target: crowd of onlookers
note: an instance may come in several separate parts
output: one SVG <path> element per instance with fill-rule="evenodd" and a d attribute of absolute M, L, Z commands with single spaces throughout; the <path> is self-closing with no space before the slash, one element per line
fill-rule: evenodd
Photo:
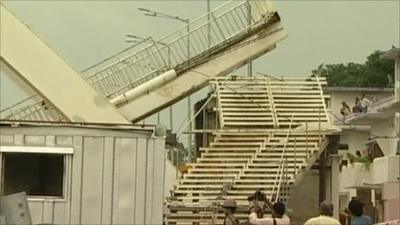
<path fill-rule="evenodd" d="M 258 190 L 255 195 L 248 198 L 249 202 L 249 212 L 248 221 L 244 224 L 255 225 L 290 225 L 290 219 L 286 214 L 286 207 L 284 203 L 278 201 L 278 202 L 273 203 L 269 200 Z M 323 202 L 320 204 L 318 216 L 308 219 L 303 225 L 372 225 L 373 223 L 371 218 L 363 213 L 364 204 L 360 201 L 356 199 L 352 199 L 348 204 L 346 211 L 340 212 L 340 221 L 333 217 L 333 205 L 327 202 Z M 225 217 L 223 225 L 239 225 L 241 224 L 235 216 L 237 206 L 235 200 L 231 199 L 225 200 L 223 205 Z M 264 211 L 269 208 L 271 211 L 271 217 L 264 217 Z M 257 195 L 262 197 L 257 199 Z"/>
<path fill-rule="evenodd" d="M 345 119 L 346 116 L 351 114 L 352 113 L 367 113 L 368 109 L 368 106 L 371 105 L 372 102 L 367 98 L 366 97 L 364 93 L 361 97 L 362 98 L 357 97 L 355 98 L 355 102 L 353 107 L 351 109 L 350 107 L 344 100 L 342 103 L 342 107 L 340 110 L 340 114 L 343 115 L 343 119 Z"/>

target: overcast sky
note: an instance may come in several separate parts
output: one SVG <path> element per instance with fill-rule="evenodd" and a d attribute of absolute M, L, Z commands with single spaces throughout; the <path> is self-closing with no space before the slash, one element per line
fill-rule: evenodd
<path fill-rule="evenodd" d="M 366 56 L 376 49 L 387 50 L 393 45 L 399 46 L 400 40 L 400 0 L 388 1 L 327 1 L 280 1 L 273 1 L 280 14 L 283 23 L 288 33 L 288 38 L 281 42 L 276 49 L 255 61 L 254 72 L 261 72 L 279 76 L 306 76 L 321 63 L 358 62 L 363 62 Z M 4 5 L 21 19 L 73 67 L 79 71 L 128 46 L 125 42 L 125 34 L 129 33 L 145 37 L 150 36 L 156 38 L 164 35 L 182 26 L 180 22 L 144 16 L 136 9 L 140 7 L 178 15 L 185 18 L 193 19 L 206 12 L 206 1 L 201 0 L 191 1 L 62 1 L 3 1 Z M 1 109 L 22 99 L 26 96 L 11 83 L 5 76 L 1 74 Z M 182 102 L 175 108 L 182 113 L 186 108 L 186 103 Z M 212 8 L 222 3 L 222 1 L 211 0 Z M 165 113 L 161 116 L 165 122 L 168 117 Z M 180 124 L 181 120 L 177 120 L 174 124 Z M 196 98 L 203 96 L 197 93 Z"/>

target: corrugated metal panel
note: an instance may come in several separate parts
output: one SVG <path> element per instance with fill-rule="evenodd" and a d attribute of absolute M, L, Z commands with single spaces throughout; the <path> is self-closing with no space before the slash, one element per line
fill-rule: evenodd
<path fill-rule="evenodd" d="M 162 224 L 162 214 L 164 194 L 164 182 L 165 158 L 164 139 L 152 137 L 152 132 L 144 131 L 133 131 L 109 129 L 101 129 L 70 127 L 1 127 L 0 146 L 69 146 L 74 148 L 72 155 L 66 155 L 65 188 L 65 199 L 39 198 L 29 198 L 29 205 L 34 223 L 78 224 Z M 2 174 L 2 166 L 0 161 L 0 174 Z"/>

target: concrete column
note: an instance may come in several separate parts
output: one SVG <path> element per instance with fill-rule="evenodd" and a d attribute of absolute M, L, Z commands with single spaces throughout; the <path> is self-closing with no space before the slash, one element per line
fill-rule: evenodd
<path fill-rule="evenodd" d="M 395 129 L 394 133 L 397 138 L 392 141 L 396 142 L 394 143 L 394 147 L 393 154 L 400 154 L 400 113 L 398 112 L 396 112 L 394 118 L 394 125 Z"/>
<path fill-rule="evenodd" d="M 340 184 L 339 167 L 341 156 L 337 155 L 330 155 L 331 157 L 331 203 L 333 204 L 334 208 L 334 217 L 338 219 L 339 217 L 339 200 Z"/>
<path fill-rule="evenodd" d="M 395 73 L 394 80 L 394 85 L 395 97 L 397 101 L 400 101 L 400 56 L 397 56 L 395 59 L 395 68 L 394 75 Z"/>
<path fill-rule="evenodd" d="M 319 165 L 319 203 L 320 203 L 326 200 L 326 164 L 327 158 L 326 156 L 327 152 L 326 150 L 321 153 L 318 163 Z"/>

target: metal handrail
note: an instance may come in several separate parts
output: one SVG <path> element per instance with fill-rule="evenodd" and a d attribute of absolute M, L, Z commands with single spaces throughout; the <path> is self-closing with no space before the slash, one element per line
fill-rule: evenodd
<path fill-rule="evenodd" d="M 0 114 L 0 118 L 4 120 L 29 120 L 52 121 L 60 121 L 64 120 L 64 116 L 63 116 L 53 107 L 45 102 L 45 100 L 38 95 L 33 95 L 13 105 L 1 110 Z"/>
<path fill-rule="evenodd" d="M 288 131 L 286 136 L 283 150 L 280 161 L 279 160 L 279 165 L 276 178 L 275 177 L 274 183 L 272 189 L 270 200 L 274 202 L 276 202 L 277 201 L 279 197 L 279 193 L 281 188 L 282 179 L 285 167 L 284 162 L 287 145 L 292 127 L 292 123 L 294 118 L 294 114 L 292 114 L 291 121 L 291 122 L 289 125 Z M 276 189 L 277 193 L 275 196 L 275 199 L 273 199 L 273 194 L 275 191 Z"/>
<path fill-rule="evenodd" d="M 95 89 L 107 97 L 112 98 L 124 93 L 129 90 L 159 75 L 165 71 L 174 68 L 179 65 L 188 65 L 189 61 L 188 48 L 190 49 L 190 58 L 195 58 L 211 49 L 224 43 L 233 37 L 241 33 L 246 33 L 250 32 L 251 28 L 258 25 L 261 21 L 265 20 L 265 14 L 274 12 L 265 1 L 244 1 L 238 4 L 236 1 L 230 1 L 197 19 L 187 25 L 183 26 L 176 31 L 151 44 L 139 51 L 109 63 L 107 66 L 92 74 L 87 79 L 88 83 L 92 85 Z M 248 23 L 247 9 L 251 8 L 251 24 Z M 165 45 L 158 44 L 163 42 Z"/>
<path fill-rule="evenodd" d="M 186 118 L 187 122 L 185 124 L 181 124 L 181 126 L 179 126 L 177 134 L 177 137 L 179 137 L 183 134 L 185 129 L 190 125 L 194 122 L 193 121 L 207 105 L 213 98 L 215 96 L 220 96 L 218 95 L 219 89 L 222 87 L 217 84 L 217 86 L 216 88 L 210 96 L 196 112 L 190 118 Z M 230 74 L 226 76 L 223 84 L 221 85 L 225 85 L 224 84 L 233 73 L 232 71 Z M 223 124 L 222 118 L 220 122 Z M 235 68 L 234 72 L 236 70 Z"/>
<path fill-rule="evenodd" d="M 12 105 L 5 108 L 0 111 L 0 114 L 3 114 L 5 112 L 10 111 L 12 112 L 17 110 L 13 110 L 21 106 L 22 105 L 23 105 L 27 102 L 33 100 L 33 99 L 38 97 L 38 95 L 33 95 L 31 96 L 30 96 Z"/>

